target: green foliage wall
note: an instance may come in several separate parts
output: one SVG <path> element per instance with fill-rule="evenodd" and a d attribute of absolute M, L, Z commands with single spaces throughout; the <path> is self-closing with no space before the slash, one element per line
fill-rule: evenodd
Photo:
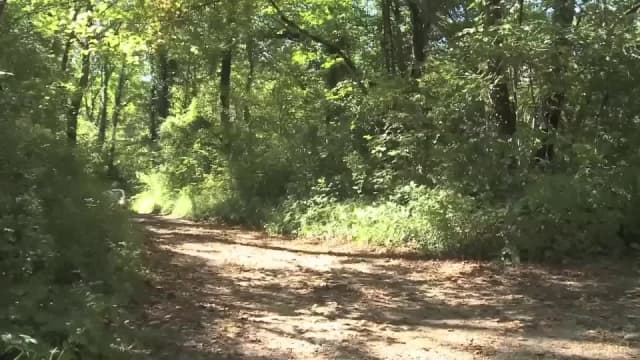
<path fill-rule="evenodd" d="M 81 148 L 74 149 L 60 136 L 64 128 L 59 118 L 65 113 L 69 90 L 65 85 L 65 74 L 60 72 L 56 58 L 48 48 L 51 38 L 35 25 L 39 21 L 24 21 L 32 8 L 23 2 L 9 2 L 0 21 L 0 109 L 0 289 L 0 358 L 40 359 L 125 358 L 129 355 L 120 350 L 130 345 L 130 338 L 126 338 L 123 323 L 128 316 L 125 310 L 139 285 L 138 271 L 141 267 L 136 233 L 125 211 L 114 207 L 104 193 L 108 186 L 92 173 L 87 152 Z"/>
<path fill-rule="evenodd" d="M 505 247 L 516 248 L 532 259 L 575 257 L 625 253 L 636 245 L 638 193 L 638 126 L 639 26 L 630 0 L 616 2 L 559 0 L 540 1 L 304 1 L 282 0 L 201 3 L 197 1 L 115 2 L 88 1 L 77 7 L 42 0 L 17 2 L 3 17 L 8 31 L 0 39 L 4 45 L 20 40 L 34 45 L 16 48 L 16 56 L 4 56 L 4 69 L 16 74 L 2 82 L 10 95 L 24 89 L 25 96 L 1 99 L 5 108 L 25 109 L 35 101 L 30 114 L 58 137 L 70 121 L 68 100 L 81 95 L 79 147 L 91 153 L 88 169 L 138 193 L 135 203 L 137 210 L 245 223 L 308 236 L 336 236 L 394 246 L 412 246 L 426 253 L 492 257 Z M 416 199 L 402 203 L 396 195 L 412 188 Z M 29 56 L 43 60 L 23 67 L 18 59 Z M 69 54 L 66 72 L 57 66 Z M 91 66 L 82 66 L 87 54 Z M 125 87 L 117 86 L 122 74 Z"/>
<path fill-rule="evenodd" d="M 162 129 L 160 165 L 149 171 L 161 177 L 166 211 L 189 208 L 176 213 L 266 225 L 267 229 L 308 236 L 337 237 L 372 242 L 388 246 L 411 246 L 435 255 L 493 257 L 506 247 L 520 249 L 524 256 L 537 260 L 624 253 L 635 244 L 637 203 L 638 129 L 637 80 L 640 73 L 637 60 L 638 26 L 636 15 L 624 15 L 631 3 L 574 2 L 556 0 L 544 2 L 497 1 L 498 13 L 485 2 L 429 1 L 429 11 L 400 0 L 387 16 L 379 3 L 336 1 L 241 3 L 220 8 L 224 18 L 215 17 L 210 7 L 196 15 L 189 4 L 177 5 L 189 20 L 188 25 L 176 27 L 172 55 L 189 66 L 190 75 L 203 80 L 190 83 L 199 89 L 190 96 L 176 84 L 173 95 L 186 98 L 192 106 L 179 106 L 174 99 L 173 116 Z M 217 71 L 224 49 L 233 51 L 231 123 L 220 122 L 221 90 Z M 497 85 L 508 94 L 504 100 L 513 111 L 515 132 L 506 136 L 495 116 Z M 551 145 L 554 159 L 537 159 L 535 154 Z M 239 9 L 251 9 L 230 25 L 228 15 Z M 417 66 L 416 45 L 420 41 L 426 60 Z M 414 200 L 402 203 L 395 194 L 413 192 Z M 562 99 L 558 109 L 550 105 L 554 95 Z M 213 46 L 203 47 L 202 38 L 214 39 Z M 548 119 L 558 113 L 558 126 Z M 218 26 L 222 31 L 201 35 Z M 425 26 L 417 31 L 416 18 Z"/>
<path fill-rule="evenodd" d="M 103 188 L 88 176 L 65 146 L 52 139 L 50 132 L 41 128 L 4 120 L 0 124 L 0 187 L 2 191 L 0 195 L 0 258 L 1 287 L 5 290 L 0 300 L 0 324 L 1 332 L 0 353 L 7 351 L 15 356 L 21 352 L 25 358 L 49 358 L 51 349 L 68 353 L 54 358 L 75 359 L 77 351 L 86 356 L 118 356 L 111 346 L 118 343 L 116 328 L 106 324 L 123 321 L 124 306 L 135 293 L 138 251 L 133 232 L 124 212 L 109 205 L 109 200 L 102 194 Z"/>

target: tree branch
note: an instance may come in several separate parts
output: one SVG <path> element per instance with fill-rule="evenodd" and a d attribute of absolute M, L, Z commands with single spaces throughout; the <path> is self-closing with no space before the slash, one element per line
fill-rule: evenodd
<path fill-rule="evenodd" d="M 363 83 L 354 60 L 342 50 L 339 46 L 308 31 L 297 24 L 286 16 L 274 0 L 269 0 L 270 3 L 275 10 L 286 27 L 293 29 L 303 36 L 324 46 L 330 54 L 334 54 L 342 58 L 345 63 L 349 68 L 357 83 L 363 92 L 367 92 L 366 88 Z"/>

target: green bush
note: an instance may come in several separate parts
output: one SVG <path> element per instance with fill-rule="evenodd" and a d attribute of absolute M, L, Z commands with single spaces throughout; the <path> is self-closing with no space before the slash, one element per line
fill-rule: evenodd
<path fill-rule="evenodd" d="M 232 154 L 225 153 L 221 148 L 219 135 L 211 131 L 211 122 L 204 116 L 209 116 L 206 109 L 199 105 L 201 101 L 197 98 L 184 113 L 170 118 L 163 124 L 160 138 L 162 165 L 155 169 L 138 175 L 138 181 L 141 185 L 140 191 L 134 198 L 133 209 L 140 213 L 158 213 L 180 217 L 223 220 L 227 222 L 260 225 L 270 211 L 271 204 L 284 194 L 292 172 L 278 146 L 264 148 L 251 143 L 251 138 L 236 142 L 231 150 Z M 243 161 L 233 160 L 242 155 Z M 255 145 L 251 146 L 239 145 L 245 143 Z"/>
<path fill-rule="evenodd" d="M 307 237 L 335 238 L 388 247 L 410 247 L 432 256 L 486 257 L 498 254 L 502 244 L 496 235 L 499 217 L 497 211 L 482 209 L 475 199 L 448 190 L 428 188 L 411 184 L 399 188 L 385 200 L 371 203 L 363 202 L 339 202 L 325 195 L 317 195 L 307 201 L 290 201 L 287 207 L 282 207 L 267 227 L 270 231 L 288 231 Z"/>
<path fill-rule="evenodd" d="M 429 188 L 412 184 L 398 188 L 391 195 L 376 201 L 340 201 L 329 195 L 331 191 L 325 186 L 319 186 L 308 200 L 289 199 L 275 211 L 267 225 L 267 230 L 276 233 L 288 233 L 300 236 L 353 241 L 387 247 L 410 247 L 431 256 L 494 258 L 501 254 L 533 261 L 557 261 L 567 258 L 588 258 L 605 255 L 623 255 L 630 247 L 636 247 L 640 231 L 637 214 L 640 213 L 637 172 L 628 165 L 598 169 L 585 167 L 571 176 L 567 174 L 533 174 L 520 194 L 504 199 L 475 198 L 446 188 Z"/>
<path fill-rule="evenodd" d="M 35 125 L 1 120 L 0 125 L 0 257 L 0 287 L 3 291 L 0 297 L 0 354 L 8 352 L 29 359 L 78 359 L 81 352 L 84 358 L 117 358 L 122 355 L 113 347 L 122 341 L 115 327 L 108 324 L 119 324 L 125 315 L 124 306 L 133 295 L 137 286 L 138 248 L 133 229 L 127 220 L 127 213 L 111 204 L 103 193 L 105 188 L 87 174 L 77 154 L 73 154 L 64 143 L 58 143 L 49 132 Z"/>
<path fill-rule="evenodd" d="M 156 213 L 178 217 L 198 219 L 214 219 L 232 223 L 259 224 L 259 219 L 264 219 L 266 215 L 260 215 L 266 212 L 263 201 L 257 198 L 245 199 L 232 191 L 231 179 L 221 174 L 217 176 L 212 175 L 206 176 L 202 182 L 176 188 L 172 186 L 163 173 L 154 173 L 148 175 L 140 174 L 140 181 L 143 185 L 143 191 L 133 197 L 133 210 L 139 213 Z"/>
<path fill-rule="evenodd" d="M 507 214 L 504 231 L 508 239 L 531 259 L 558 260 L 563 258 L 590 257 L 609 254 L 620 255 L 626 250 L 626 244 L 621 232 L 621 225 L 626 223 L 628 232 L 636 232 L 638 225 L 634 218 L 639 210 L 632 200 L 637 198 L 637 193 L 629 176 L 629 169 L 602 169 L 584 168 L 572 176 L 566 174 L 545 176 L 527 186 L 523 195 L 513 203 Z"/>
<path fill-rule="evenodd" d="M 172 210 L 174 201 L 165 177 L 159 173 L 153 173 L 149 174 L 138 174 L 138 180 L 141 184 L 143 190 L 132 198 L 132 209 L 137 212 L 142 214 L 161 213 L 167 214 Z"/>

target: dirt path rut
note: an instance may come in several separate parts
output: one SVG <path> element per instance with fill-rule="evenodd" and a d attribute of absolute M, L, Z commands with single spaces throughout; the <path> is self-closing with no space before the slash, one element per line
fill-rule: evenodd
<path fill-rule="evenodd" d="M 631 264 L 604 265 L 557 270 L 526 267 L 505 269 L 496 265 L 466 262 L 444 262 L 391 259 L 371 252 L 268 237 L 262 233 L 204 225 L 158 217 L 138 218 L 146 230 L 153 275 L 150 303 L 146 312 L 148 327 L 171 334 L 154 349 L 152 358 L 191 359 L 303 359 L 307 360 L 338 359 L 640 359 L 640 271 Z"/>

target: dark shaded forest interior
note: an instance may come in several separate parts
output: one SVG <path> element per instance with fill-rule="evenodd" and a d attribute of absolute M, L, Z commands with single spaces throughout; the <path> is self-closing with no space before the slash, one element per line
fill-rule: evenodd
<path fill-rule="evenodd" d="M 640 359 L 640 75 L 640 4 L 635 0 L 235 0 L 0 0 L 0 360 L 175 359 Z"/>

